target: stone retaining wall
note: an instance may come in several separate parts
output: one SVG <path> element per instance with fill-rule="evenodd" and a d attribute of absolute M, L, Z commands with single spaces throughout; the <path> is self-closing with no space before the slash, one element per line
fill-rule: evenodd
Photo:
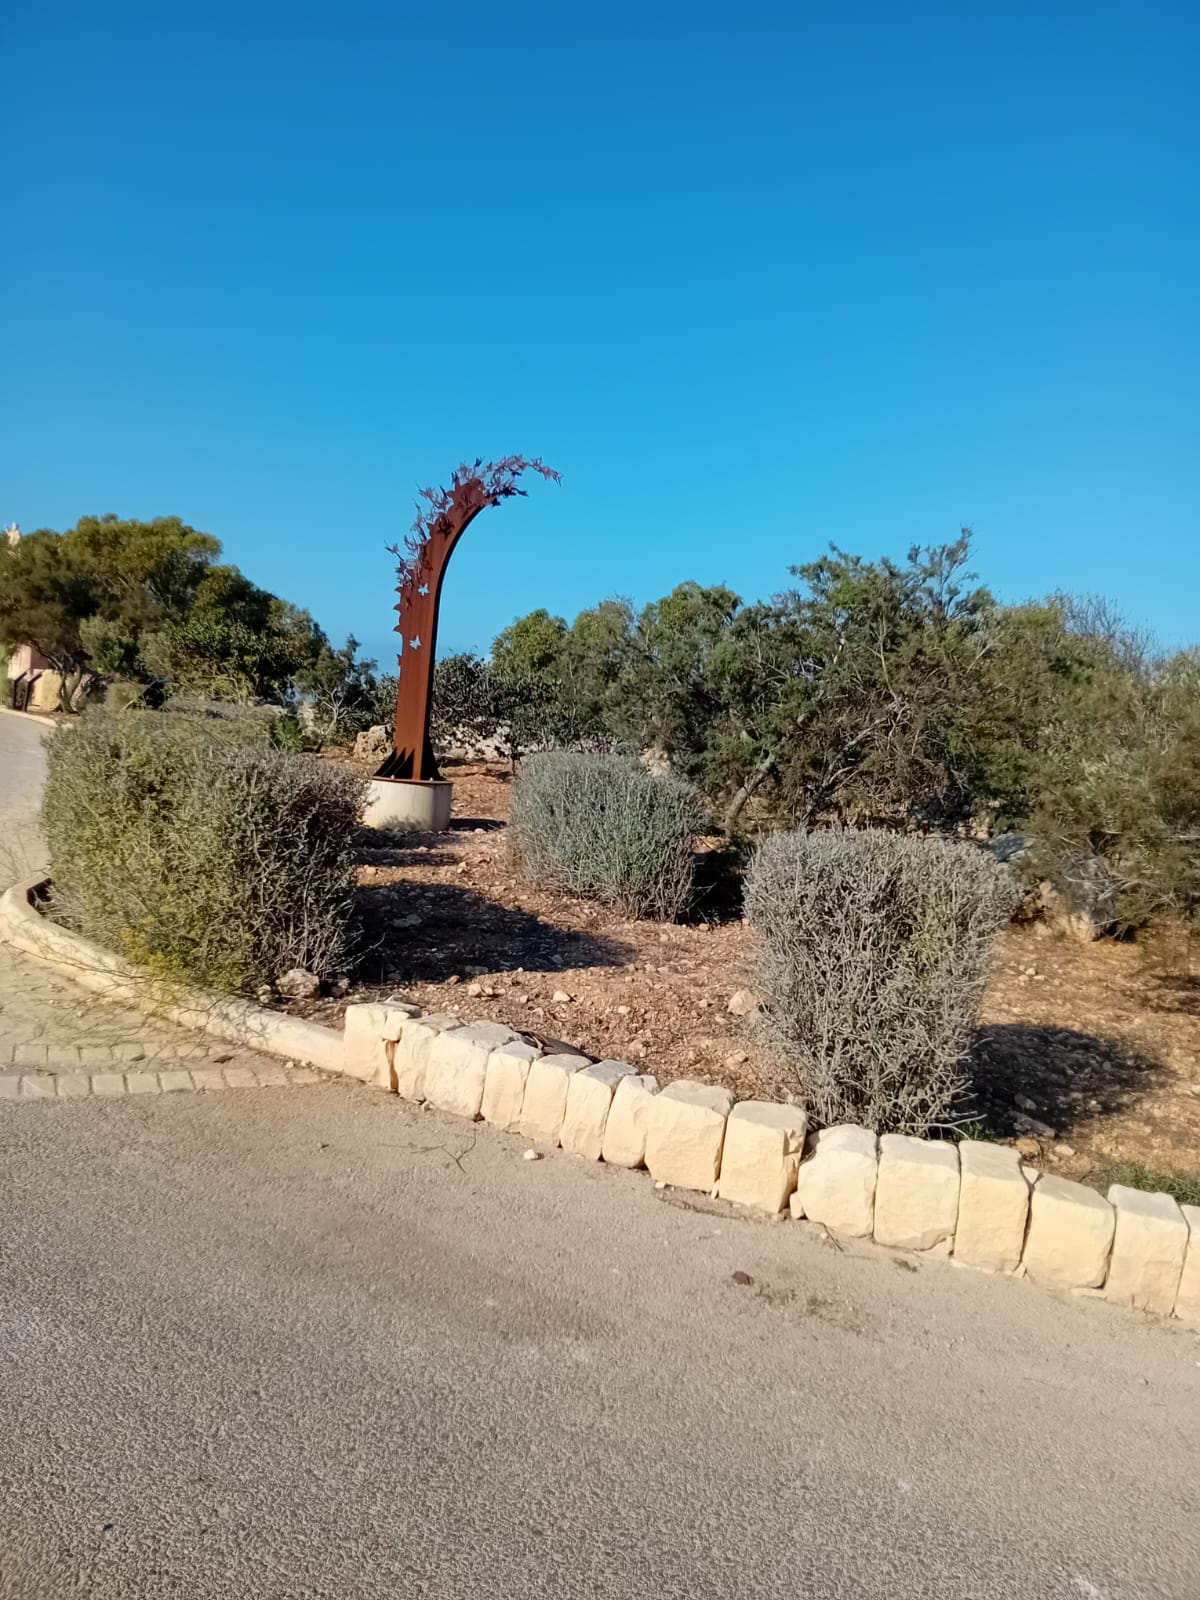
<path fill-rule="evenodd" d="M 445 1015 L 425 1017 L 408 1005 L 374 1004 L 346 1008 L 344 1072 L 364 1082 L 524 1136 L 531 1144 L 628 1167 L 645 1167 L 658 1185 L 692 1189 L 773 1215 L 821 1224 L 833 1233 L 872 1239 L 891 1248 L 945 1256 L 981 1270 L 1025 1275 L 1041 1285 L 1103 1295 L 1114 1302 L 1200 1326 L 1200 1207 L 1181 1206 L 1171 1197 L 1113 1185 L 1105 1198 L 1095 1190 L 1022 1164 L 1015 1149 L 983 1141 L 940 1142 L 846 1126 L 809 1132 L 802 1108 L 759 1101 L 737 1102 L 726 1088 L 679 1080 L 660 1090 L 656 1078 L 627 1064 L 539 1050 L 508 1028 Z"/>

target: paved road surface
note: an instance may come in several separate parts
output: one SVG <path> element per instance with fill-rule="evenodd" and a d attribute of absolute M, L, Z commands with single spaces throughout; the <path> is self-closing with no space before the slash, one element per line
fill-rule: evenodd
<path fill-rule="evenodd" d="M 133 1600 L 605 1597 L 843 1600 L 1195 1600 L 1200 1591 L 1200 1338 L 1111 1308 L 863 1246 L 836 1250 L 810 1230 L 733 1217 L 656 1194 L 646 1178 L 560 1155 L 526 1164 L 519 1141 L 344 1084 L 245 1095 L 168 1096 L 152 1101 L 0 1103 L 0 1596 Z"/>
<path fill-rule="evenodd" d="M 27 871 L 36 871 L 44 864 L 45 856 L 37 815 L 45 769 L 44 742 L 51 730 L 44 722 L 0 709 L 0 890 Z"/>

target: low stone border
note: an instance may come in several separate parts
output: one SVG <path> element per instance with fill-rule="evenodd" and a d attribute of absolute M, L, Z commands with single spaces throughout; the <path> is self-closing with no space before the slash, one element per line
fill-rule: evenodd
<path fill-rule="evenodd" d="M 46 919 L 36 910 L 36 903 L 48 887 L 48 878 L 41 874 L 11 887 L 0 898 L 0 936 L 17 949 L 49 965 L 84 988 L 180 1025 L 246 1048 L 335 1072 L 342 1072 L 342 1034 L 301 1019 L 287 1017 L 244 1000 L 185 985 L 166 986 L 153 975 L 125 961 L 91 941 Z"/>
<path fill-rule="evenodd" d="M 656 1078 L 621 1062 L 595 1061 L 577 1051 L 546 1052 L 509 1028 L 392 1002 L 348 1006 L 344 1034 L 197 988 L 164 990 L 151 976 L 39 915 L 34 904 L 47 881 L 39 877 L 0 896 L 0 937 L 92 990 L 234 1043 L 349 1076 L 444 1111 L 490 1123 L 539 1145 L 629 1168 L 646 1168 L 657 1186 L 688 1189 L 895 1248 L 945 1256 L 977 1269 L 1025 1276 L 1042 1285 L 1091 1294 L 1200 1327 L 1200 1208 L 1114 1184 L 1107 1195 L 1023 1164 L 1012 1147 L 981 1142 L 933 1142 L 846 1125 L 809 1133 L 803 1108 L 764 1102 L 736 1102 L 728 1089 L 684 1080 L 660 1088 Z M 186 1087 L 233 1087 L 232 1074 L 193 1069 L 152 1073 L 62 1073 L 53 1091 L 56 1096 L 158 1092 Z M 10 1076 L 3 1097 L 37 1098 L 39 1075 Z M 279 1071 L 281 1081 L 314 1081 L 316 1076 Z M 158 1089 L 129 1084 L 154 1078 Z"/>
<path fill-rule="evenodd" d="M 319 1073 L 307 1068 L 286 1069 L 282 1066 L 262 1069 L 244 1067 L 169 1069 L 122 1072 L 68 1072 L 0 1073 L 0 1100 L 42 1101 L 52 1099 L 154 1095 L 171 1092 L 302 1086 L 323 1082 Z"/>
<path fill-rule="evenodd" d="M 622 1062 L 593 1061 L 579 1053 L 546 1053 L 506 1027 L 395 1004 L 362 1004 L 346 1008 L 343 1070 L 350 1076 L 444 1111 L 487 1122 L 539 1145 L 630 1168 L 645 1167 L 658 1186 L 695 1190 L 770 1214 L 820 1224 L 834 1234 L 871 1239 L 887 1247 L 944 1256 L 977 1269 L 1028 1277 L 1042 1286 L 1101 1294 L 1116 1303 L 1200 1325 L 1200 1207 L 1181 1206 L 1171 1197 L 1113 1185 L 1105 1197 L 1089 1187 L 1025 1166 L 1010 1146 L 978 1141 L 938 1142 L 846 1125 L 810 1132 L 801 1107 L 754 1101 L 736 1103 L 729 1089 L 680 1080 L 660 1089 L 656 1078 Z"/>

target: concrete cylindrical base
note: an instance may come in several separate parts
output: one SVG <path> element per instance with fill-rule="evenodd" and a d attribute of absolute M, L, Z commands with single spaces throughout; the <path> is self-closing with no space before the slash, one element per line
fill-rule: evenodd
<path fill-rule="evenodd" d="M 428 780 L 422 781 L 375 778 L 368 782 L 368 796 L 362 819 L 366 826 L 383 830 L 402 831 L 447 831 L 450 825 L 453 784 L 444 780 Z"/>

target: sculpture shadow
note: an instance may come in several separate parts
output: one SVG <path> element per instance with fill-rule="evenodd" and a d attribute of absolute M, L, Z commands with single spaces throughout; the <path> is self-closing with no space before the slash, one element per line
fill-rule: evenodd
<path fill-rule="evenodd" d="M 1170 1076 L 1161 1063 L 1130 1048 L 1122 1041 L 1049 1025 L 1016 1023 L 987 1025 L 976 1030 L 968 1063 L 967 1115 L 978 1116 L 996 1136 L 1007 1136 L 1021 1132 L 1027 1117 L 1033 1117 L 1063 1134 L 1079 1121 L 1127 1109 L 1139 1096 L 1167 1081 Z M 1031 1112 L 1017 1104 L 1018 1095 L 1037 1107 Z"/>
<path fill-rule="evenodd" d="M 559 928 L 533 914 L 505 906 L 463 885 L 403 883 L 361 887 L 356 898 L 362 932 L 358 976 L 366 983 L 394 984 L 421 982 L 434 983 L 514 970 L 550 973 L 582 968 L 624 966 L 635 956 L 632 948 L 624 943 L 590 933 Z"/>

